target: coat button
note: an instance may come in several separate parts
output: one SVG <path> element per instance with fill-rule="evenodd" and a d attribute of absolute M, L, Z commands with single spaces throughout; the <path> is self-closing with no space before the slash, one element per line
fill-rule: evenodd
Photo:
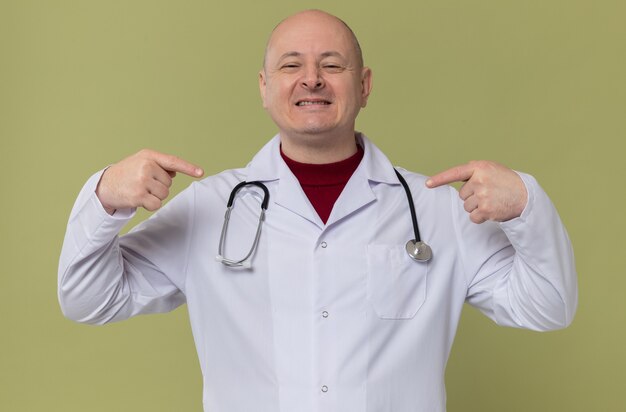
<path fill-rule="evenodd" d="M 328 391 L 328 387 L 325 385 L 321 387 L 321 391 L 325 393 Z"/>
<path fill-rule="evenodd" d="M 322 248 L 326 248 L 327 246 L 327 244 L 324 240 L 322 243 L 321 241 L 321 246 Z"/>
<path fill-rule="evenodd" d="M 322 314 L 323 317 L 326 318 L 330 315 L 329 314 L 327 311 L 323 311 Z"/>

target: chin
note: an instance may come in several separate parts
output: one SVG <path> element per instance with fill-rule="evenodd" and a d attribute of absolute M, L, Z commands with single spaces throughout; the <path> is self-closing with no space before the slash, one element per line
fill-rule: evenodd
<path fill-rule="evenodd" d="M 303 128 L 299 130 L 299 133 L 309 135 L 313 135 L 324 134 L 333 130 L 333 128 L 332 127 L 328 127 L 317 125 L 311 125 L 313 126 L 308 126 Z"/>
<path fill-rule="evenodd" d="M 298 131 L 299 133 L 312 135 L 315 134 L 323 134 L 334 131 L 338 128 L 336 124 L 329 122 L 311 121 L 313 122 L 306 122 L 302 124 L 298 127 L 293 129 Z"/>

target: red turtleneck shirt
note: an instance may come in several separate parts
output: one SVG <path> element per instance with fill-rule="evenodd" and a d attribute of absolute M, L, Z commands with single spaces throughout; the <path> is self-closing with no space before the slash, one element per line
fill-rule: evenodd
<path fill-rule="evenodd" d="M 310 164 L 297 162 L 289 158 L 281 151 L 281 155 L 284 160 L 294 175 L 295 175 L 308 198 L 323 222 L 326 223 L 334 205 L 346 184 L 358 166 L 363 157 L 364 153 L 362 147 L 357 145 L 358 150 L 355 154 L 348 158 L 338 162 L 326 164 Z"/>

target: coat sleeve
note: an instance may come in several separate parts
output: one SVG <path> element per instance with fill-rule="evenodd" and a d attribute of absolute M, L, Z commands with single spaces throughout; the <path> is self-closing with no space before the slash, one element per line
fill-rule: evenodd
<path fill-rule="evenodd" d="M 95 193 L 96 186 L 103 172 L 101 171 L 90 178 L 81 191 L 74 205 L 68 223 L 59 263 L 58 276 L 58 296 L 61 308 L 66 317 L 81 323 L 100 324 L 125 319 L 139 314 L 165 312 L 172 310 L 185 302 L 184 287 L 187 256 L 191 239 L 193 190 L 189 189 L 170 201 L 161 209 L 124 236 L 118 237 L 120 230 L 134 216 L 135 210 L 119 210 L 112 216 L 105 211 Z"/>
<path fill-rule="evenodd" d="M 577 279 L 573 251 L 568 235 L 553 204 L 532 176 L 520 173 L 528 192 L 528 203 L 521 216 L 503 223 L 488 222 L 481 224 L 473 224 L 457 195 L 453 205 L 453 213 L 468 286 L 466 300 L 500 325 L 543 331 L 564 328 L 572 322 L 577 305 Z"/>

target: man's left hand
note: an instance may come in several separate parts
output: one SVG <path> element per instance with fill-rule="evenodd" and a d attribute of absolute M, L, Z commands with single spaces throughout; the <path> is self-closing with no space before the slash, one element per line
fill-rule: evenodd
<path fill-rule="evenodd" d="M 466 164 L 454 167 L 437 174 L 427 180 L 426 187 L 431 188 L 455 182 L 464 182 L 459 192 L 459 196 L 464 202 L 464 208 L 470 215 L 470 220 L 475 223 L 482 223 L 488 220 L 503 222 L 520 216 L 528 201 L 528 193 L 522 180 L 516 172 L 500 164 L 489 161 L 473 161 Z"/>

